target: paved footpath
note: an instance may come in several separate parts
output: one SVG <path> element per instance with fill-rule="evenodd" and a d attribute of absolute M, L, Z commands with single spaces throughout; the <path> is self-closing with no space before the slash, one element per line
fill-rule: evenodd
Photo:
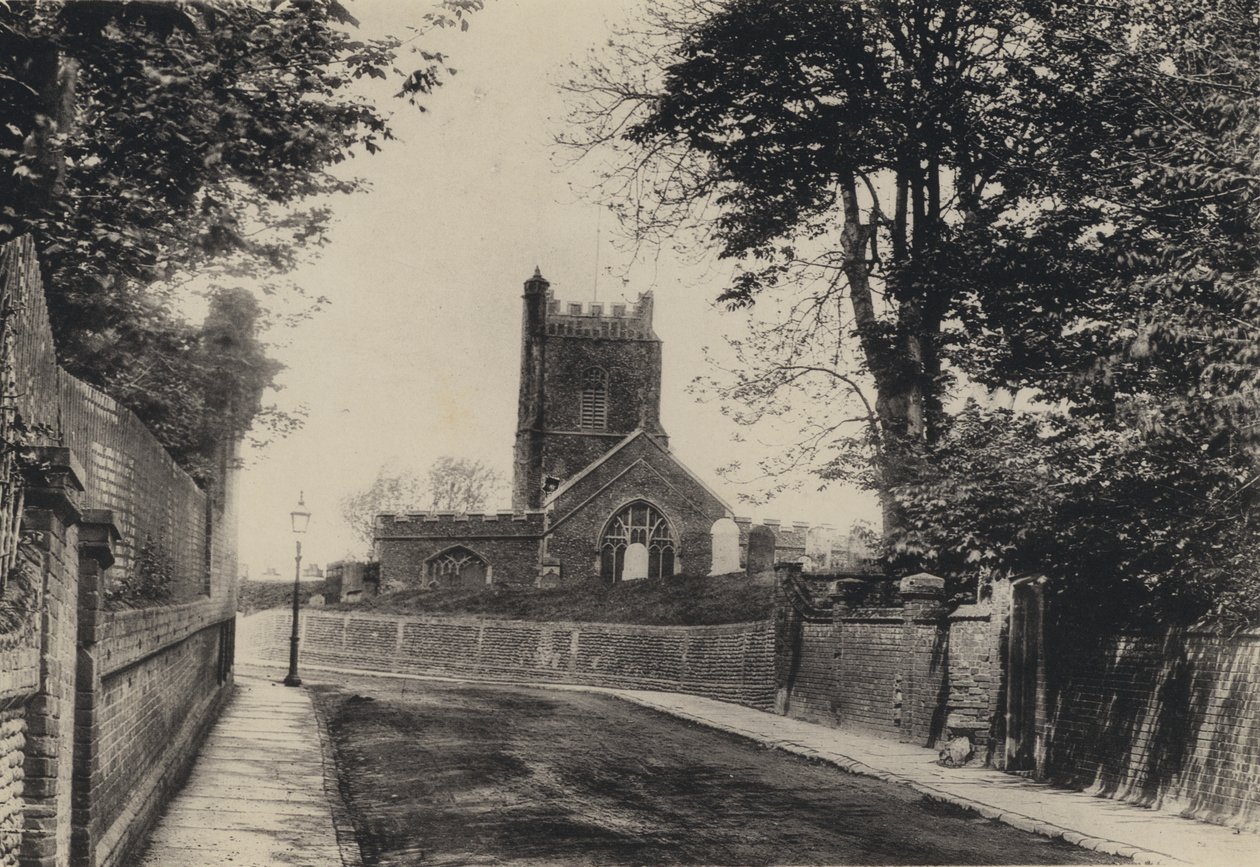
<path fill-rule="evenodd" d="M 209 734 L 186 785 L 171 803 L 153 831 L 138 867 L 277 867 L 338 867 L 345 862 L 339 849 L 326 779 L 335 787 L 335 777 L 326 775 L 325 757 L 312 704 L 305 689 L 285 687 L 271 679 L 237 676 L 234 695 Z"/>
<path fill-rule="evenodd" d="M 1260 865 L 1260 835 L 1245 833 L 1110 799 L 1055 787 L 986 768 L 944 768 L 936 763 L 937 752 L 905 743 L 791 719 L 720 701 L 676 693 L 548 684 L 527 684 L 551 689 L 585 691 L 610 695 L 813 760 L 827 762 L 848 771 L 907 785 L 931 797 L 965 807 L 1020 829 L 1063 839 L 1096 851 L 1130 857 L 1140 863 L 1182 863 L 1212 865 Z M 356 670 L 328 668 L 339 673 L 419 680 L 452 680 Z M 318 669 L 309 668 L 311 680 L 318 680 Z"/>

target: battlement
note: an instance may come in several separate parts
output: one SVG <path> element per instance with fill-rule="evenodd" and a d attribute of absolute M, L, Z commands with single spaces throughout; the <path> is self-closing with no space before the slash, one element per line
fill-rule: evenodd
<path fill-rule="evenodd" d="M 535 536 L 543 533 L 545 513 L 541 511 L 505 511 L 489 513 L 466 513 L 443 511 L 424 511 L 401 513 L 377 513 L 374 525 L 374 538 L 469 536 L 474 537 L 501 536 Z"/>
<path fill-rule="evenodd" d="M 651 340 L 657 339 L 652 329 L 653 307 L 653 296 L 650 291 L 642 293 L 634 304 L 627 305 L 623 302 L 606 302 L 568 303 L 555 298 L 548 288 L 545 311 L 546 333 L 550 335 L 601 338 Z"/>
<path fill-rule="evenodd" d="M 752 518 L 739 516 L 733 519 L 740 531 L 741 546 L 746 547 L 754 526 L 761 526 L 770 530 L 775 538 L 776 562 L 798 562 L 803 564 L 807 573 L 834 568 L 862 569 L 870 562 L 864 546 L 854 546 L 854 541 L 848 534 L 840 532 L 831 523 L 813 524 L 797 521 L 787 522 L 772 518 L 764 518 L 755 522 Z"/>

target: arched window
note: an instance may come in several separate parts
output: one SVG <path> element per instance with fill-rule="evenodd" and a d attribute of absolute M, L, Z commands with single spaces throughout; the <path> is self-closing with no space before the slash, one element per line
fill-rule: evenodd
<path fill-rule="evenodd" d="M 667 521 L 654 506 L 639 500 L 625 507 L 608 522 L 601 540 L 601 577 L 610 581 L 623 580 L 626 548 L 637 542 L 646 547 L 648 556 L 647 578 L 673 577 L 675 565 L 675 544 L 672 531 Z"/>
<path fill-rule="evenodd" d="M 486 584 L 489 573 L 489 567 L 485 560 L 475 553 L 463 547 L 456 547 L 443 552 L 432 559 L 427 565 L 429 584 L 443 588 L 452 587 L 474 587 Z"/>
<path fill-rule="evenodd" d="M 607 429 L 607 373 L 599 367 L 590 367 L 583 374 L 580 404 L 579 427 L 583 429 L 602 430 Z"/>

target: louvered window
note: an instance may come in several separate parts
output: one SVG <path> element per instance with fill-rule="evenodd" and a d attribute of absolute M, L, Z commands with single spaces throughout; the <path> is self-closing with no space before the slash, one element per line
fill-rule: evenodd
<path fill-rule="evenodd" d="M 586 370 L 583 377 L 580 406 L 579 425 L 582 429 L 603 430 L 607 428 L 607 375 L 601 368 L 593 367 Z"/>

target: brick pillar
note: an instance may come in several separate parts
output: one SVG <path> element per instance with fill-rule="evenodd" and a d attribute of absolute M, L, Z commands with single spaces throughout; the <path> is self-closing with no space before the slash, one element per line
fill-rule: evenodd
<path fill-rule="evenodd" d="M 789 586 L 789 578 L 781 575 L 776 585 L 774 607 L 775 712 L 781 715 L 788 714 L 793 674 L 801 649 L 803 617 L 791 597 L 794 591 Z"/>
<path fill-rule="evenodd" d="M 74 718 L 72 825 L 71 848 L 72 863 L 78 867 L 94 864 L 97 827 L 94 793 L 99 771 L 100 727 L 97 704 L 100 698 L 101 676 L 97 647 L 97 632 L 105 589 L 106 570 L 114 563 L 114 544 L 120 539 L 111 510 L 84 510 L 79 529 L 78 561 L 79 575 L 78 614 L 78 637 Z"/>
<path fill-rule="evenodd" d="M 28 738 L 24 764 L 25 796 L 23 839 L 19 862 L 24 867 L 63 867 L 70 863 L 71 802 L 71 760 L 74 731 L 74 691 L 78 580 L 77 567 L 77 524 L 81 516 L 83 472 L 67 448 L 39 446 L 24 455 L 27 468 L 23 532 L 31 537 L 30 550 L 42 574 L 38 576 L 40 610 L 40 666 L 38 691 L 25 708 Z"/>
<path fill-rule="evenodd" d="M 943 727 L 947 685 L 947 631 L 945 623 L 944 580 L 924 572 L 901 579 L 900 590 L 903 606 L 902 660 L 900 677 L 902 698 L 901 741 L 930 746 Z"/>

